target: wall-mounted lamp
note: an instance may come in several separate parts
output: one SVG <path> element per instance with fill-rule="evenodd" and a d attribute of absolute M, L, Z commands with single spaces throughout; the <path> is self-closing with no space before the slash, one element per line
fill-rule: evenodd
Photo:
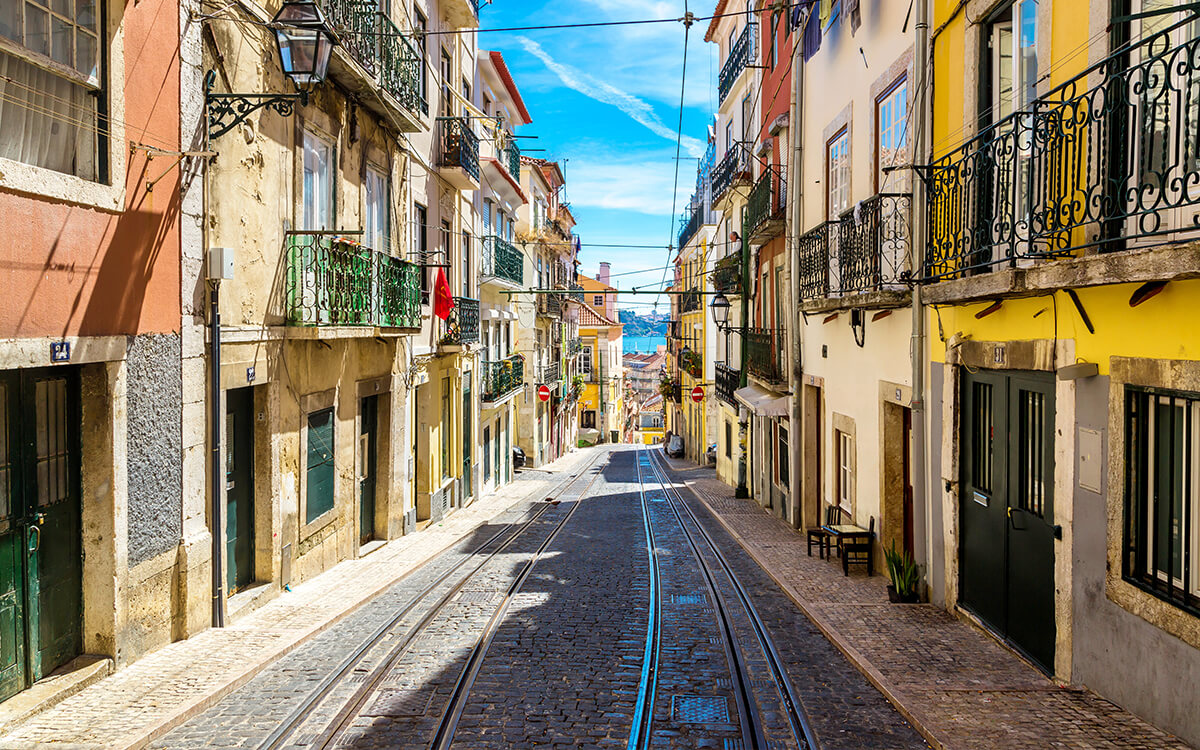
<path fill-rule="evenodd" d="M 210 140 L 218 138 L 239 124 L 256 111 L 269 107 L 285 118 L 294 114 L 295 101 L 306 106 L 311 88 L 325 79 L 332 50 L 337 41 L 319 6 L 311 0 L 286 0 L 269 25 L 274 31 L 283 72 L 296 86 L 297 94 L 254 94 L 214 93 L 215 72 L 210 70 L 206 77 L 206 107 Z"/>

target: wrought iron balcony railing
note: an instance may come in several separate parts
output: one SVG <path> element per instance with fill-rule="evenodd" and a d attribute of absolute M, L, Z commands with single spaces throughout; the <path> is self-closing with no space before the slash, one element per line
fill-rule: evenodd
<path fill-rule="evenodd" d="M 714 265 L 711 282 L 715 290 L 728 295 L 742 295 L 742 256 L 740 252 L 736 252 L 717 261 Z"/>
<path fill-rule="evenodd" d="M 572 284 L 569 289 L 569 294 L 570 298 L 578 302 L 584 302 L 585 296 L 584 288 L 578 284 Z"/>
<path fill-rule="evenodd" d="M 463 297 L 454 297 L 455 305 L 446 321 L 446 331 L 442 338 L 443 343 L 454 345 L 462 345 L 476 343 L 480 341 L 480 308 L 478 299 Z"/>
<path fill-rule="evenodd" d="M 559 361 L 557 360 L 544 364 L 539 368 L 539 381 L 541 384 L 550 385 L 557 383 L 561 380 L 561 366 Z"/>
<path fill-rule="evenodd" d="M 864 201 L 855 212 L 847 213 L 842 219 L 823 223 L 798 239 L 800 290 L 802 300 L 888 289 L 903 289 L 912 278 L 911 231 L 911 196 L 907 194 L 881 194 Z"/>
<path fill-rule="evenodd" d="M 578 338 L 573 338 L 568 340 L 567 345 L 567 357 L 573 357 L 578 355 L 581 353 L 583 346 L 582 341 Z"/>
<path fill-rule="evenodd" d="M 322 0 L 323 8 L 342 45 L 350 55 L 377 84 L 405 108 L 412 112 L 425 111 L 427 107 L 420 94 L 420 58 L 413 44 L 375 4 L 352 0 Z"/>
<path fill-rule="evenodd" d="M 784 381 L 783 352 L 784 339 L 783 330 L 755 328 L 748 328 L 745 333 L 746 367 L 748 372 L 761 380 L 771 383 L 779 383 Z"/>
<path fill-rule="evenodd" d="M 693 291 L 689 291 L 679 295 L 679 310 L 680 314 L 685 314 L 694 312 L 700 309 L 700 293 Z"/>
<path fill-rule="evenodd" d="M 699 203 L 691 208 L 690 212 L 686 216 L 686 220 L 682 222 L 682 226 L 677 238 L 677 247 L 681 249 L 687 246 L 688 242 L 696 235 L 703 223 L 705 211 L 705 207 L 703 203 Z"/>
<path fill-rule="evenodd" d="M 455 117 L 441 117 L 437 119 L 438 147 L 438 165 L 444 167 L 460 167 L 477 182 L 480 176 L 479 157 L 479 140 L 467 119 Z"/>
<path fill-rule="evenodd" d="M 500 152 L 500 160 L 512 177 L 519 183 L 520 181 L 520 149 L 516 139 L 512 136 L 508 134 Z"/>
<path fill-rule="evenodd" d="M 524 358 L 519 355 L 513 355 L 497 362 L 482 362 L 482 401 L 486 403 L 496 402 L 524 387 Z"/>
<path fill-rule="evenodd" d="M 751 191 L 748 199 L 746 225 L 753 234 L 772 225 L 771 222 L 775 222 L 778 228 L 777 234 L 783 233 L 782 221 L 784 217 L 786 205 L 786 175 L 783 166 L 765 169 Z"/>
<path fill-rule="evenodd" d="M 1196 91 L 1200 88 L 1200 38 L 1187 33 L 1184 43 L 1175 45 L 1171 38 L 1189 19 L 1162 29 L 1104 59 L 934 161 L 929 170 L 929 239 L 920 273 L 927 280 L 945 280 L 1077 253 L 1090 248 L 1109 251 L 1125 249 L 1129 240 L 1157 237 L 1195 227 L 1183 209 L 1200 205 Z M 1088 89 L 1090 80 L 1101 81 Z"/>
<path fill-rule="evenodd" d="M 720 200 L 731 187 L 750 183 L 750 166 L 748 154 L 742 144 L 733 144 L 722 159 L 713 170 L 713 182 L 712 193 L 714 202 Z"/>
<path fill-rule="evenodd" d="M 369 326 L 420 329 L 421 316 L 419 266 L 374 250 L 332 232 L 292 233 L 287 236 L 286 320 L 289 326 Z"/>
<path fill-rule="evenodd" d="M 756 24 L 750 23 L 746 27 L 731 49 L 719 75 L 719 100 L 723 102 L 733 88 L 738 78 L 751 62 L 755 51 L 755 34 Z"/>
<path fill-rule="evenodd" d="M 484 238 L 482 247 L 481 273 L 484 278 L 497 278 L 518 285 L 523 285 L 524 260 L 520 251 L 508 241 L 495 235 Z"/>
<path fill-rule="evenodd" d="M 736 408 L 738 404 L 734 395 L 740 384 L 740 371 L 730 367 L 724 363 L 715 363 L 715 390 L 719 399 Z"/>
<path fill-rule="evenodd" d="M 670 400 L 678 404 L 682 404 L 682 383 L 676 382 L 671 385 Z"/>

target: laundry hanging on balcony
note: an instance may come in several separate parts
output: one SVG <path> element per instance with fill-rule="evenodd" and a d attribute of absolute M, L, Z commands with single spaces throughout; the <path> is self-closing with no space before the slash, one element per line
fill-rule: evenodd
<path fill-rule="evenodd" d="M 449 283 L 443 269 L 439 268 L 437 272 L 437 276 L 435 284 L 433 310 L 435 315 L 441 319 L 446 320 L 454 309 L 455 305 Z"/>
<path fill-rule="evenodd" d="M 847 0 L 846 6 L 846 10 L 849 18 L 851 35 L 854 35 L 861 25 L 861 13 L 860 0 Z"/>
<path fill-rule="evenodd" d="M 804 28 L 803 39 L 803 57 L 806 62 L 810 60 L 820 48 L 822 39 L 822 33 L 821 29 L 822 23 L 820 16 L 812 6 L 816 4 L 810 4 L 810 8 Z"/>

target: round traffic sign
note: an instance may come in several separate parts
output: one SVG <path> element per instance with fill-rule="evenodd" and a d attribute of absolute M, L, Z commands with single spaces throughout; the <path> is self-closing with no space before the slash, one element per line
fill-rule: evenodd
<path fill-rule="evenodd" d="M 538 389 L 538 397 L 541 401 L 545 402 L 550 400 L 551 395 L 551 391 L 549 387 L 545 385 L 541 385 Z"/>
<path fill-rule="evenodd" d="M 703 400 L 704 396 L 704 390 L 702 386 L 696 385 L 691 392 L 691 397 L 694 402 L 698 403 Z"/>

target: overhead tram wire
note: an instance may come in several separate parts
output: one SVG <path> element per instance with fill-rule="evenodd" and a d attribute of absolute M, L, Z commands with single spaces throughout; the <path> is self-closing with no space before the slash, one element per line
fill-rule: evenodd
<path fill-rule="evenodd" d="M 680 158 L 682 143 L 682 131 L 684 115 L 688 45 L 690 40 L 690 28 L 694 22 L 694 18 L 688 9 L 687 0 L 684 0 L 685 9 L 684 24 L 685 31 L 682 66 L 680 102 L 674 163 L 674 178 L 672 196 L 671 220 L 667 261 L 671 261 L 671 249 L 674 245 Z M 672 266 L 664 266 L 663 275 L 663 284 L 665 284 L 668 269 Z M 655 303 L 656 307 L 660 299 L 656 297 Z"/>

